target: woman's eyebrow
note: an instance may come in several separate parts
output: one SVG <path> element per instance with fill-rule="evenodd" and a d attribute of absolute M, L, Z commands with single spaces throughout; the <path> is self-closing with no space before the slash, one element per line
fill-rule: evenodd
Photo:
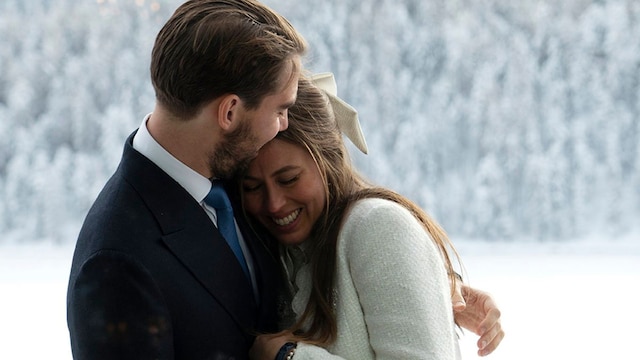
<path fill-rule="evenodd" d="M 299 169 L 299 167 L 294 165 L 287 165 L 275 171 L 272 175 L 277 175 L 293 170 Z"/>
<path fill-rule="evenodd" d="M 299 166 L 291 165 L 287 165 L 275 171 L 271 174 L 271 176 L 275 176 L 292 170 L 296 170 L 299 169 Z M 244 176 L 243 180 L 261 181 L 260 180 L 260 179 L 247 174 L 247 175 Z"/>

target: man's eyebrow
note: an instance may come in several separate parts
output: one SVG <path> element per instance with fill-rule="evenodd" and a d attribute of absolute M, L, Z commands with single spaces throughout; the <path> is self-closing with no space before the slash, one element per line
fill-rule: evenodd
<path fill-rule="evenodd" d="M 284 110 L 284 109 L 288 109 L 292 107 L 295 103 L 295 101 L 290 101 L 292 102 L 288 102 L 282 105 L 281 106 L 280 108 Z"/>

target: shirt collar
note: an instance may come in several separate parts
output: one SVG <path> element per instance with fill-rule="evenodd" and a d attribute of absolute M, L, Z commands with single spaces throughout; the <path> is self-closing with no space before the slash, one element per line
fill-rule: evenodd
<path fill-rule="evenodd" d="M 163 148 L 151 135 L 148 130 L 146 125 L 148 120 L 152 114 L 148 114 L 144 119 L 133 139 L 133 148 L 149 159 L 183 187 L 197 202 L 201 203 L 211 188 L 211 181 L 186 165 L 180 161 Z"/>

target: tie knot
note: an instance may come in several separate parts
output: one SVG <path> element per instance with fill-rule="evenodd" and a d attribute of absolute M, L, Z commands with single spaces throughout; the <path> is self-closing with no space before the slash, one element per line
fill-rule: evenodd
<path fill-rule="evenodd" d="M 207 204 L 217 209 L 231 209 L 231 204 L 226 192 L 221 182 L 217 181 L 213 181 L 210 191 L 207 195 L 204 200 Z"/>

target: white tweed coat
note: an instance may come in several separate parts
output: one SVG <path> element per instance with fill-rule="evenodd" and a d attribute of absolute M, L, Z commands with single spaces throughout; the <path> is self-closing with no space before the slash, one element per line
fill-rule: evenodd
<path fill-rule="evenodd" d="M 320 347 L 299 343 L 294 360 L 315 359 L 458 359 L 459 354 L 452 313 L 450 289 L 443 261 L 434 243 L 420 224 L 404 207 L 393 202 L 381 199 L 365 199 L 356 202 L 347 216 L 338 238 L 336 283 L 334 292 L 338 331 L 337 341 L 325 349 Z M 294 297 L 292 305 L 297 317 L 303 312 L 310 292 L 310 267 L 307 263 L 301 267 L 295 276 L 295 284 L 299 289 Z"/>

